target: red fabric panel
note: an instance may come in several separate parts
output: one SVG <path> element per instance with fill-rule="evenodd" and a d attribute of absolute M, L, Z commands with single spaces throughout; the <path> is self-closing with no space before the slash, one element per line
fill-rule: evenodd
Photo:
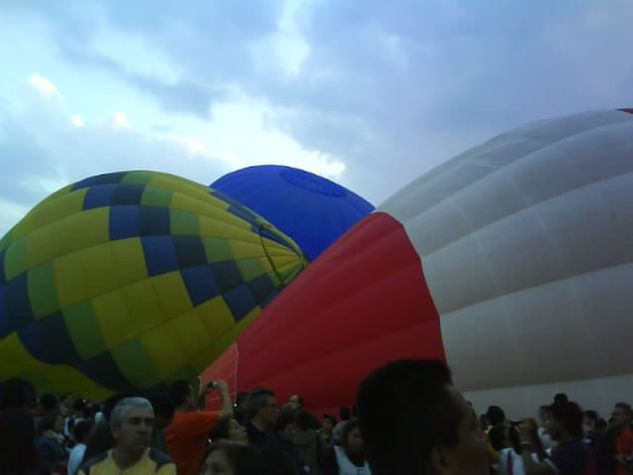
<path fill-rule="evenodd" d="M 229 391 L 234 397 L 236 393 L 238 356 L 238 347 L 236 342 L 226 349 L 222 355 L 200 375 L 202 384 L 206 384 L 213 380 L 223 380 L 227 382 L 229 386 Z M 212 391 L 205 397 L 205 410 L 219 410 L 221 407 L 221 399 L 218 391 Z"/>
<path fill-rule="evenodd" d="M 394 359 L 405 357 L 445 357 L 440 331 L 439 318 L 423 276 L 421 262 L 402 225 L 386 213 L 377 212 L 363 219 L 322 254 L 277 297 L 242 334 L 238 341 L 240 351 L 239 358 L 238 389 L 247 390 L 259 385 L 266 385 L 275 391 L 280 402 L 295 393 L 303 395 L 308 409 L 318 411 L 353 403 L 358 383 L 374 368 Z"/>
<path fill-rule="evenodd" d="M 624 112 L 631 113 L 633 114 L 633 108 L 625 108 L 621 109 L 617 109 Z"/>

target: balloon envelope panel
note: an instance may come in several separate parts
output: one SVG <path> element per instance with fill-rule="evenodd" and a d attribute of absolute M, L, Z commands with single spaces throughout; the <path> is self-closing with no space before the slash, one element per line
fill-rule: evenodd
<path fill-rule="evenodd" d="M 323 177 L 299 169 L 283 166 L 265 165 L 246 168 L 227 174 L 210 185 L 213 189 L 233 198 L 259 213 L 294 240 L 312 261 L 348 229 L 374 209 L 370 203 L 349 190 Z"/>
<path fill-rule="evenodd" d="M 480 411 L 492 404 L 502 405 L 511 417 L 532 416 L 540 404 L 548 404 L 556 392 L 565 392 L 585 407 L 607 412 L 616 400 L 633 396 L 633 361 L 630 357 L 630 336 L 633 332 L 633 301 L 630 297 L 633 268 L 633 116 L 623 111 L 600 111 L 541 121 L 509 132 L 460 155 L 412 182 L 353 228 L 283 292 L 239 340 L 238 388 L 242 389 L 262 383 L 304 395 L 308 406 L 320 410 L 353 403 L 357 384 L 371 368 L 397 357 L 430 356 L 444 357 L 453 369 L 455 382 Z M 327 396 L 328 391 L 335 391 L 336 401 Z M 285 328 L 283 337 L 272 329 Z"/>
<path fill-rule="evenodd" d="M 16 376 L 31 380 L 39 390 L 74 391 L 96 398 L 112 392 L 148 388 L 173 379 L 195 377 L 236 338 L 239 333 L 302 268 L 306 261 L 294 242 L 247 208 L 213 197 L 207 187 L 175 176 L 156 172 L 134 171 L 94 176 L 63 188 L 40 203 L 0 241 L 0 379 Z"/>

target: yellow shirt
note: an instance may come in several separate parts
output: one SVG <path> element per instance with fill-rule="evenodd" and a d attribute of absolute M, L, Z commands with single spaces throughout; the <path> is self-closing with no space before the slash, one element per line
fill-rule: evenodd
<path fill-rule="evenodd" d="M 123 470 L 118 467 L 112 455 L 112 450 L 104 453 L 92 459 L 82 466 L 78 473 L 80 475 L 108 475 L 112 474 L 131 475 L 151 474 L 166 475 L 176 475 L 176 467 L 173 461 L 165 454 L 157 450 L 148 448 L 143 454 L 140 460 L 134 465 Z"/>

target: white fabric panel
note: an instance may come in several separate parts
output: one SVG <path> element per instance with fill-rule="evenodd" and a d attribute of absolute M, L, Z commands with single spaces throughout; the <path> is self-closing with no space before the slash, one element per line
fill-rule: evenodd
<path fill-rule="evenodd" d="M 377 208 L 400 220 L 421 258 L 424 274 L 438 311 L 447 358 L 459 387 L 479 395 L 510 394 L 521 398 L 516 410 L 536 409 L 532 402 L 542 396 L 536 389 L 523 393 L 519 387 L 547 387 L 547 398 L 535 405 L 548 403 L 564 381 L 600 381 L 604 378 L 633 374 L 633 305 L 633 115 L 619 111 L 601 111 L 538 122 L 510 132 L 462 154 L 413 182 Z M 598 383 L 590 382 L 582 387 L 595 388 Z M 493 398 L 485 404 L 503 404 Z"/>
<path fill-rule="evenodd" d="M 491 387 L 523 385 L 592 378 L 613 374 L 633 373 L 633 319 L 630 312 L 632 286 L 633 262 L 548 283 L 482 302 L 441 315 L 442 335 L 448 361 L 453 371 L 456 384 L 465 390 L 478 390 Z"/>
<path fill-rule="evenodd" d="M 607 421 L 616 402 L 629 402 L 633 400 L 633 374 L 574 381 L 560 382 L 549 384 L 531 385 L 475 391 L 464 393 L 465 398 L 472 403 L 477 414 L 485 413 L 488 407 L 494 404 L 503 408 L 508 418 L 515 420 L 527 417 L 538 417 L 538 408 L 542 405 L 552 404 L 554 395 L 561 392 L 567 394 L 570 400 L 577 402 L 583 410 L 595 410 Z"/>

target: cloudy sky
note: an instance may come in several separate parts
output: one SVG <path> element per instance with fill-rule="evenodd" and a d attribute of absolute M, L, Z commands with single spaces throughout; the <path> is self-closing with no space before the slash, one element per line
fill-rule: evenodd
<path fill-rule="evenodd" d="M 207 184 L 226 173 L 250 165 L 274 163 L 302 168 L 328 177 L 348 187 L 377 205 L 411 180 L 454 155 L 505 130 L 532 120 L 587 110 L 633 106 L 632 0 L 193 0 L 4 0 L 0 3 L 1 58 L 0 91 L 0 235 L 7 231 L 37 202 L 61 186 L 87 176 L 116 170 L 151 169 L 173 173 Z"/>

